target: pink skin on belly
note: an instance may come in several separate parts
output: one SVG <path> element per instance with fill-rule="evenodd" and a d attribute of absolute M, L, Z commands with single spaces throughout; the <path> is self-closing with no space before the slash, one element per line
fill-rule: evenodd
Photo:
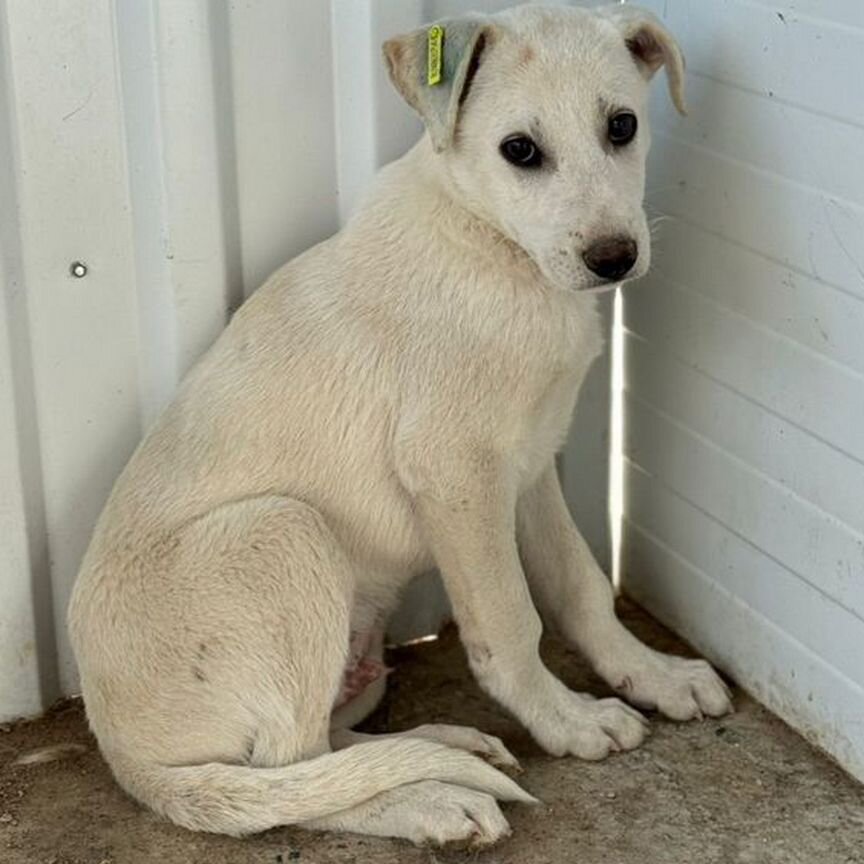
<path fill-rule="evenodd" d="M 368 654 L 374 643 L 373 637 L 381 635 L 376 632 L 370 631 L 352 632 L 350 637 L 349 652 L 343 675 L 340 691 L 333 708 L 339 708 L 358 696 L 371 683 L 384 675 L 389 674 L 392 670 L 379 660 Z"/>

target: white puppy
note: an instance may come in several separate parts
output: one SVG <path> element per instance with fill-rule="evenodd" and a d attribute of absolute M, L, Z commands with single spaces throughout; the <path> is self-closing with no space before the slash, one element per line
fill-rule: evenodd
<path fill-rule="evenodd" d="M 525 801 L 532 798 L 492 765 L 514 762 L 498 740 L 461 727 L 428 726 L 397 736 L 360 736 L 346 729 L 372 710 L 384 691 L 381 633 L 410 577 L 435 565 L 440 568 L 473 672 L 486 691 L 514 714 L 549 753 L 593 759 L 640 744 L 646 721 L 624 702 L 572 693 L 540 662 L 541 611 L 625 699 L 681 720 L 730 710 L 728 694 L 708 664 L 658 654 L 638 642 L 614 617 L 611 589 L 568 514 L 553 466 L 583 377 L 602 345 L 592 290 L 646 272 L 650 242 L 642 207 L 647 134 L 646 82 L 665 63 L 673 101 L 681 110 L 683 60 L 672 38 L 650 14 L 618 5 L 597 11 L 523 7 L 495 16 L 453 20 L 385 43 L 384 53 L 394 85 L 425 120 L 428 133 L 407 155 L 382 171 L 373 193 L 344 230 L 283 267 L 249 300 L 185 382 L 121 475 L 96 529 L 76 587 L 69 616 L 90 723 L 118 780 L 131 794 L 177 823 L 194 829 L 241 834 L 287 823 L 441 842 L 462 839 L 491 843 L 509 830 L 495 799 Z"/>

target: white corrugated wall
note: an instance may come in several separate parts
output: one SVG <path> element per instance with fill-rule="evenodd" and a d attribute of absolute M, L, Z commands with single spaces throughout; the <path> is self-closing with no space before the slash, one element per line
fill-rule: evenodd
<path fill-rule="evenodd" d="M 407 0 L 346 0 L 289 2 L 282 0 L 56 0 L 36 3 L 0 0 L 0 468 L 0 719 L 36 713 L 62 693 L 75 692 L 76 674 L 64 624 L 66 604 L 90 531 L 117 474 L 182 375 L 223 328 L 231 312 L 278 265 L 337 230 L 378 167 L 402 153 L 418 136 L 421 124 L 388 85 L 379 56 L 382 39 L 465 7 L 459 2 Z M 606 363 L 599 363 L 577 423 L 582 444 L 566 461 L 567 486 L 577 492 L 587 529 L 600 555 L 606 557 Z M 415 592 L 400 632 L 431 626 L 441 606 L 434 587 Z M 74 261 L 87 267 L 82 279 L 70 274 Z M 491 10 L 510 4 L 499 1 L 472 5 Z"/>
<path fill-rule="evenodd" d="M 624 586 L 655 614 L 683 634 L 783 717 L 864 779 L 864 87 L 864 5 L 858 0 L 723 0 L 653 0 L 649 2 L 680 37 L 688 55 L 690 116 L 678 120 L 655 93 L 655 140 L 648 201 L 664 215 L 652 276 L 625 290 L 626 452 Z"/>

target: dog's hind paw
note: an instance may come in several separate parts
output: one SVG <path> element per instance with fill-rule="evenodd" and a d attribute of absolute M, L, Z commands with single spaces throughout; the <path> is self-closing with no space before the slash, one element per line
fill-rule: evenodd
<path fill-rule="evenodd" d="M 444 724 L 425 724 L 403 734 L 412 737 L 420 737 L 474 753 L 496 767 L 508 769 L 512 772 L 521 772 L 521 767 L 515 756 L 508 750 L 500 739 L 495 736 L 484 733 L 472 727 Z"/>
<path fill-rule="evenodd" d="M 302 825 L 313 830 L 335 830 L 387 837 L 404 838 L 420 846 L 454 844 L 466 845 L 477 848 L 490 845 L 510 834 L 510 826 L 491 795 L 450 783 L 428 780 L 405 785 L 377 795 L 357 807 Z"/>
<path fill-rule="evenodd" d="M 429 801 L 430 806 L 423 815 L 415 814 L 414 836 L 410 838 L 419 845 L 443 845 L 451 843 L 464 844 L 474 848 L 488 846 L 509 835 L 511 831 L 509 824 L 501 812 L 493 796 L 449 784 L 441 784 L 444 788 Z"/>

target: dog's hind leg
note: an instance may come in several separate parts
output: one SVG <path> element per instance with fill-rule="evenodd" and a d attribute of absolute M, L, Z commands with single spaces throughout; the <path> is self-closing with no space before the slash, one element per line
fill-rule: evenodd
<path fill-rule="evenodd" d="M 334 709 L 330 724 L 332 742 L 332 733 L 337 730 L 347 730 L 360 723 L 373 713 L 385 695 L 387 682 L 387 677 L 383 675 L 370 683 L 361 693 L 342 705 Z"/>
<path fill-rule="evenodd" d="M 243 499 L 221 505 L 174 529 L 157 546 L 152 543 L 115 576 L 116 557 L 109 559 L 111 579 L 84 574 L 71 617 L 81 664 L 84 696 L 91 724 L 122 785 L 155 809 L 175 815 L 181 802 L 170 800 L 171 791 L 139 782 L 146 772 L 128 768 L 141 761 L 173 766 L 219 763 L 269 769 L 311 759 L 328 751 L 330 710 L 338 692 L 348 652 L 353 583 L 349 562 L 322 515 L 302 502 L 276 495 Z M 189 812 L 182 821 L 194 824 L 199 816 Z"/>
<path fill-rule="evenodd" d="M 470 801 L 487 837 L 495 834 L 484 794 L 510 800 L 532 800 L 513 781 L 473 755 L 429 741 L 405 739 L 364 742 L 336 753 L 330 752 L 329 725 L 348 655 L 354 580 L 349 561 L 321 514 L 299 501 L 273 495 L 230 502 L 194 519 L 124 560 L 119 572 L 117 557 L 92 563 L 73 604 L 72 620 L 89 720 L 118 781 L 135 797 L 178 824 L 194 829 L 239 835 L 342 813 L 394 788 L 433 779 L 465 789 L 456 800 Z M 378 822 L 379 832 L 391 833 L 390 823 Z M 446 836 L 459 834 L 452 818 Z"/>
<path fill-rule="evenodd" d="M 350 730 L 333 730 L 330 737 L 331 747 L 336 750 L 355 744 L 374 740 L 398 738 L 417 738 L 437 742 L 447 746 L 467 751 L 480 756 L 496 767 L 519 769 L 518 760 L 512 755 L 499 738 L 482 732 L 472 727 L 447 724 L 425 724 L 414 728 L 394 733 L 376 734 L 361 733 Z"/>

